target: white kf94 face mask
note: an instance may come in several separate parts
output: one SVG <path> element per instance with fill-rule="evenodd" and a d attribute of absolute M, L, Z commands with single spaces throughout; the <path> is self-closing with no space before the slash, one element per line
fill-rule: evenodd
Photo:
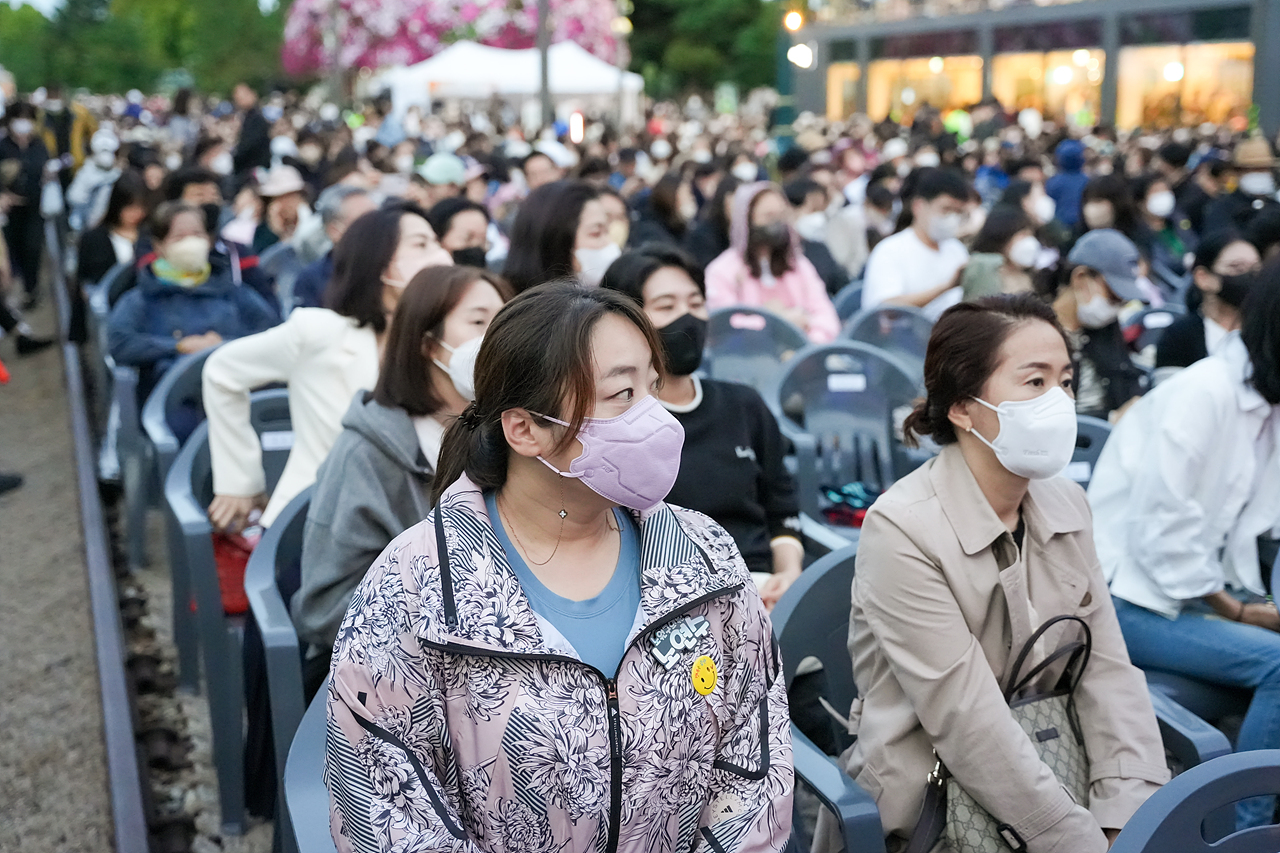
<path fill-rule="evenodd" d="M 1010 473 L 1030 479 L 1047 479 L 1059 475 L 1070 462 L 1076 446 L 1077 420 L 1074 401 L 1061 387 L 1056 387 L 1038 397 L 1023 401 L 1006 401 L 994 406 L 976 397 L 977 402 L 997 413 L 1000 429 L 994 441 L 989 441 L 972 427 L 968 431 L 993 450 L 998 460 Z"/>

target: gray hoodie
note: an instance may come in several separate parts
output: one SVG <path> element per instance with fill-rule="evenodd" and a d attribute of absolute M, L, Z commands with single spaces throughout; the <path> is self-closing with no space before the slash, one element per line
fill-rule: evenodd
<path fill-rule="evenodd" d="M 292 602 L 292 617 L 301 641 L 321 647 L 326 653 L 331 649 L 352 593 L 376 558 L 395 537 L 427 516 L 430 506 L 430 492 L 434 471 L 421 450 L 412 419 L 403 409 L 389 408 L 374 402 L 369 392 L 359 391 L 342 420 L 343 431 L 319 468 L 304 532 L 301 585 Z"/>

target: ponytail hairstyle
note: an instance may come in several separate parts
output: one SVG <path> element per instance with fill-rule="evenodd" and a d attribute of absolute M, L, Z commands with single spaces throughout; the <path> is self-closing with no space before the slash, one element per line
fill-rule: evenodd
<path fill-rule="evenodd" d="M 643 312 L 630 298 L 609 290 L 585 287 L 573 282 L 553 282 L 525 290 L 504 306 L 487 330 L 475 365 L 475 400 L 444 434 L 431 501 L 437 505 L 443 492 L 464 474 L 484 492 L 501 488 L 507 481 L 509 450 L 500 420 L 505 411 L 520 408 L 533 414 L 555 417 L 569 424 L 553 452 L 562 452 L 575 438 L 594 407 L 596 382 L 592 342 L 596 322 L 609 313 L 632 322 L 648 342 L 653 366 L 663 376 L 663 345 Z"/>
<path fill-rule="evenodd" d="M 986 380 L 999 368 L 1001 350 L 1006 340 L 1018 326 L 1031 321 L 1044 321 L 1060 334 L 1069 353 L 1073 348 L 1054 311 L 1048 304 L 1032 294 L 1021 293 L 989 296 L 972 302 L 958 304 L 945 311 L 934 326 L 928 344 L 924 367 L 926 397 L 918 402 L 904 424 L 904 439 L 911 446 L 917 446 L 917 436 L 928 435 L 940 446 L 957 442 L 955 429 L 949 418 L 950 409 L 956 403 L 981 396 Z"/>

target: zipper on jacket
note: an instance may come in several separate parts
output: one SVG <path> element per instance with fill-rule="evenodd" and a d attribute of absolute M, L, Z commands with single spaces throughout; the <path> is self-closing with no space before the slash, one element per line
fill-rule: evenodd
<path fill-rule="evenodd" d="M 623 764 L 622 739 L 617 683 L 622 667 L 621 661 L 612 679 L 599 669 L 580 660 L 563 655 L 539 653 L 526 653 L 474 648 L 449 642 L 439 643 L 422 639 L 422 643 L 429 647 L 456 654 L 478 657 L 504 658 L 565 663 L 583 667 L 599 677 L 605 692 L 608 714 L 608 736 L 610 744 L 610 808 L 606 852 L 616 853 L 619 844 L 622 802 Z M 645 637 L 711 600 L 735 593 L 743 589 L 745 584 L 739 583 L 728 587 L 724 587 L 687 602 L 684 606 L 652 622 L 636 635 L 623 651 L 623 658 Z"/>
<path fill-rule="evenodd" d="M 622 743 L 617 684 L 616 679 L 606 679 L 605 684 L 609 718 L 609 728 L 611 776 L 610 818 L 608 832 L 607 848 L 608 853 L 614 853 L 618 849 L 622 800 L 622 784 L 623 766 Z"/>

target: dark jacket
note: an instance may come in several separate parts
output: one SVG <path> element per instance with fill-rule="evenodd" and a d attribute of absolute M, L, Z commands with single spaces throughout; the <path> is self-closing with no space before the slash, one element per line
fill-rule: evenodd
<path fill-rule="evenodd" d="M 300 270 L 295 279 L 292 293 L 293 307 L 324 307 L 323 302 L 324 293 L 332 276 L 333 270 L 332 250 L 321 258 Z"/>
<path fill-rule="evenodd" d="M 1118 322 L 1099 329 L 1081 329 L 1077 336 L 1079 343 L 1074 381 L 1077 386 L 1077 396 L 1080 397 L 1079 386 L 1082 381 L 1097 381 L 1103 390 L 1103 404 L 1097 407 L 1078 406 L 1078 413 L 1103 419 L 1134 397 L 1144 393 L 1144 373 L 1131 361 L 1130 352 Z"/>
<path fill-rule="evenodd" d="M 1253 219 L 1263 211 L 1280 209 L 1280 203 L 1269 197 L 1258 197 L 1247 195 L 1238 189 L 1231 193 L 1221 195 L 1211 201 L 1205 208 L 1204 220 L 1209 231 L 1221 227 L 1235 226 L 1240 231 L 1246 230 Z"/>
<path fill-rule="evenodd" d="M 700 219 L 685 234 L 684 247 L 694 258 L 697 263 L 704 268 L 730 247 L 730 239 L 727 230 L 722 230 L 717 222 L 711 219 Z"/>
<path fill-rule="evenodd" d="M 227 272 L 215 272 L 208 281 L 198 287 L 188 289 L 161 281 L 148 266 L 137 272 L 137 285 L 121 296 L 111 312 L 108 322 L 108 339 L 110 353 L 117 363 L 150 369 L 152 382 L 178 357 L 177 342 L 185 336 L 216 332 L 224 339 L 233 339 L 263 331 L 279 322 L 276 313 L 252 288 L 235 284 Z"/>
<path fill-rule="evenodd" d="M 33 136 L 26 148 L 20 148 L 11 137 L 0 138 L 0 163 L 11 160 L 17 160 L 19 165 L 15 176 L 9 180 L 0 179 L 0 189 L 22 197 L 30 205 L 38 208 L 40 200 L 44 164 L 50 159 L 46 145 L 37 137 Z M 6 174 L 8 169 L 0 169 L 0 175 Z"/>
<path fill-rule="evenodd" d="M 404 409 L 383 407 L 366 391 L 357 394 L 342 421 L 343 430 L 319 468 L 305 527 L 302 558 L 302 585 L 293 598 L 291 614 L 301 640 L 330 651 L 352 595 L 370 567 L 391 541 L 427 516 L 431 506 L 430 494 L 435 464 L 424 457 L 411 417 Z"/>
<path fill-rule="evenodd" d="M 1047 180 L 1045 186 L 1046 193 L 1054 200 L 1056 207 L 1055 219 L 1068 226 L 1074 227 L 1080 219 L 1082 194 L 1089 179 L 1082 171 L 1084 163 L 1084 146 L 1076 140 L 1065 140 L 1056 148 L 1056 159 L 1059 171 Z"/>
<path fill-rule="evenodd" d="M 1155 366 L 1157 369 L 1167 367 L 1186 367 L 1208 356 L 1205 332 L 1204 317 L 1196 311 L 1179 317 L 1164 330 L 1157 346 Z"/>
<path fill-rule="evenodd" d="M 802 239 L 802 248 L 805 256 L 814 267 L 824 284 L 829 295 L 833 296 L 851 281 L 848 272 L 836 261 L 826 243 Z"/>
<path fill-rule="evenodd" d="M 117 264 L 117 256 L 110 237 L 110 229 L 105 225 L 100 225 L 85 232 L 80 239 L 77 255 L 77 277 L 80 284 L 85 285 L 97 282 L 113 267 Z"/>
<path fill-rule="evenodd" d="M 1213 199 L 1195 180 L 1194 174 L 1189 174 L 1173 188 L 1178 209 L 1184 211 L 1195 232 L 1202 235 L 1206 233 L 1205 222 L 1206 209 Z"/>
<path fill-rule="evenodd" d="M 239 138 L 233 153 L 234 170 L 238 175 L 255 168 L 268 168 L 271 162 L 270 139 L 270 125 L 257 106 L 246 112 L 243 119 Z"/>

